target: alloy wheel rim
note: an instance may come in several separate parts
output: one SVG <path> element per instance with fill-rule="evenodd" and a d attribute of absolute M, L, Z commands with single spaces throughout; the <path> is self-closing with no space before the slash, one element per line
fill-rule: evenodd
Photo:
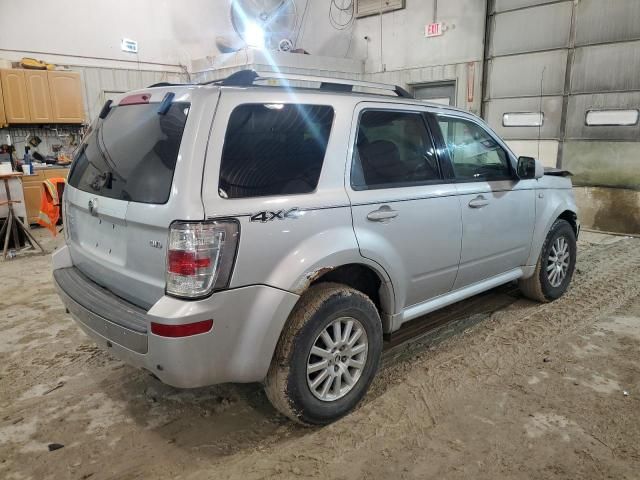
<path fill-rule="evenodd" d="M 365 366 L 368 352 L 368 340 L 366 332 L 361 322 L 352 317 L 341 317 L 336 319 L 324 328 L 315 340 L 309 354 L 307 362 L 307 383 L 312 394 L 321 401 L 334 401 L 343 397 L 351 391 L 360 379 Z"/>
<path fill-rule="evenodd" d="M 554 241 L 547 260 L 546 272 L 548 280 L 552 287 L 556 288 L 560 286 L 567 276 L 570 262 L 570 256 L 569 245 L 565 237 L 561 236 Z"/>

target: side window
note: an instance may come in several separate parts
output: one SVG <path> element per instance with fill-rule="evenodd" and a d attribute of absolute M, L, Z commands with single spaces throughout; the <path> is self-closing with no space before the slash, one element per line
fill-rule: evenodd
<path fill-rule="evenodd" d="M 316 189 L 319 180 L 334 116 L 332 107 L 327 106 L 292 104 L 244 104 L 235 108 L 230 116 L 225 137 L 220 170 L 219 185 L 219 195 L 225 199 L 310 193 Z"/>
<path fill-rule="evenodd" d="M 441 178 L 432 140 L 421 113 L 368 110 L 361 114 L 351 174 L 351 184 L 354 190 L 378 189 L 420 185 L 437 181 Z"/>
<path fill-rule="evenodd" d="M 459 118 L 438 115 L 438 120 L 442 134 L 448 149 L 456 178 L 462 180 L 495 180 L 511 178 L 508 155 L 504 149 L 482 128 L 473 122 Z"/>

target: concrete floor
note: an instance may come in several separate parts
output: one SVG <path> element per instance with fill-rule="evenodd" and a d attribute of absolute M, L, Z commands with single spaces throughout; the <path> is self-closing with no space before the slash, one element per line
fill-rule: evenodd
<path fill-rule="evenodd" d="M 585 233 L 580 237 L 578 266 L 571 289 L 562 299 L 544 306 L 522 298 L 512 289 L 498 289 L 480 300 L 471 298 L 451 311 L 453 321 L 435 331 L 387 349 L 383 367 L 363 405 L 345 419 L 325 428 L 305 429 L 283 419 L 269 405 L 259 385 L 223 385 L 187 391 L 166 387 L 144 372 L 126 366 L 90 342 L 65 313 L 51 286 L 48 256 L 23 254 L 0 265 L 2 292 L 0 306 L 0 479 L 240 478 L 244 480 L 267 478 L 506 478 L 539 479 L 639 478 L 640 454 L 640 239 Z M 51 252 L 62 241 L 47 238 L 48 232 L 36 231 Z M 47 451 L 51 443 L 65 445 L 60 450 Z"/>

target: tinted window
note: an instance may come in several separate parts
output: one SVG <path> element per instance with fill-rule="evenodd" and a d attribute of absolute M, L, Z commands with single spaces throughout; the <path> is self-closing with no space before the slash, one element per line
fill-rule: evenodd
<path fill-rule="evenodd" d="M 389 111 L 366 111 L 361 115 L 350 182 L 355 190 L 387 188 L 418 185 L 440 180 L 440 174 L 431 138 L 421 114 Z"/>
<path fill-rule="evenodd" d="M 158 111 L 160 104 L 145 104 L 114 107 L 103 121 L 98 119 L 78 150 L 74 162 L 69 178 L 69 184 L 84 191 L 106 197 L 136 202 L 158 204 L 165 203 L 169 197 L 180 144 L 190 104 L 180 102 L 172 103 L 167 113 L 160 115 Z"/>
<path fill-rule="evenodd" d="M 473 180 L 506 179 L 511 178 L 508 156 L 504 149 L 483 129 L 479 125 L 467 120 L 439 115 L 438 120 L 444 139 L 447 145 L 456 178 L 466 180 Z"/>
<path fill-rule="evenodd" d="M 224 198 L 237 198 L 308 193 L 316 190 L 324 158 L 333 119 L 333 108 L 326 106 L 287 104 L 247 104 L 236 107 L 230 117 L 225 138 L 219 180 L 219 194 Z"/>

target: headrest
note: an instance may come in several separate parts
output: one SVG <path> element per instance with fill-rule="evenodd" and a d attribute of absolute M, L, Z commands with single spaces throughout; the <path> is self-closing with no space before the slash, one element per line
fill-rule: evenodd
<path fill-rule="evenodd" d="M 401 160 L 398 147 L 392 142 L 387 140 L 378 140 L 373 142 L 364 144 L 359 147 L 359 151 L 367 184 L 371 185 L 388 183 L 397 179 L 403 179 L 407 176 L 406 166 Z"/>

